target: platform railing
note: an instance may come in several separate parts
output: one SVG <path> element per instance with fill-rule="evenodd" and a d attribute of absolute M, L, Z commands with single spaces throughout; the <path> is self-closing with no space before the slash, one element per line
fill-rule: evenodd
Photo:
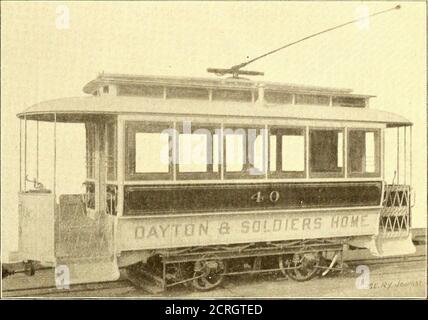
<path fill-rule="evenodd" d="M 379 234 L 386 238 L 396 238 L 407 237 L 410 232 L 410 220 L 411 198 L 411 187 L 408 185 L 397 185 L 385 185 L 383 205 L 381 212 L 380 219 Z"/>

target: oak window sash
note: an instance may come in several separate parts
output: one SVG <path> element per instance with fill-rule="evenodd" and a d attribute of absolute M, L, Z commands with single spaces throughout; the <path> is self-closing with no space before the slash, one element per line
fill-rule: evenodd
<path fill-rule="evenodd" d="M 177 180 L 189 180 L 220 179 L 222 167 L 221 166 L 220 150 L 221 140 L 221 126 L 216 127 L 211 124 L 197 124 L 191 123 L 190 133 L 187 128 L 183 128 L 183 124 L 177 124 L 176 128 L 177 132 L 177 136 L 175 145 L 176 163 L 176 174 Z M 190 171 L 180 170 L 180 134 L 191 134 L 206 135 L 207 138 L 206 143 L 206 171 Z M 191 154 L 190 158 L 194 161 L 194 154 Z M 215 143 L 215 139 L 217 139 L 217 143 Z M 190 148 L 194 151 L 192 147 Z"/>
<path fill-rule="evenodd" d="M 225 125 L 223 129 L 223 161 L 224 179 L 260 179 L 265 178 L 267 165 L 267 155 L 265 152 L 266 148 L 265 147 L 266 140 L 263 135 L 265 129 L 263 125 L 255 126 L 241 126 Z M 235 135 L 242 136 L 242 169 L 238 171 L 232 171 L 228 170 L 228 165 L 227 161 L 228 153 L 232 150 L 227 150 L 227 136 L 231 135 Z M 259 137 L 262 141 L 262 168 L 255 168 L 255 138 L 253 142 L 251 136 Z M 248 131 L 250 130 L 256 130 L 254 131 Z"/>
<path fill-rule="evenodd" d="M 126 180 L 173 180 L 173 164 L 172 160 L 173 154 L 172 155 L 173 139 L 173 122 L 161 122 L 155 123 L 151 122 L 131 121 L 127 121 L 125 125 L 126 135 L 125 139 L 126 155 L 125 161 L 126 165 L 125 176 Z M 136 135 L 139 133 L 168 133 L 168 172 L 140 172 L 136 171 Z M 143 152 L 151 152 L 151 150 L 143 150 Z"/>
<path fill-rule="evenodd" d="M 381 173 L 381 129 L 352 128 L 348 128 L 347 139 L 347 171 L 348 177 L 380 177 Z M 372 159 L 367 159 L 367 144 L 366 133 L 373 133 L 373 155 L 371 155 Z M 372 161 L 374 169 L 372 172 L 367 170 L 367 162 Z M 359 156 L 355 153 L 360 153 L 360 163 L 358 163 L 356 157 Z M 357 140 L 362 137 L 364 137 L 364 144 Z M 355 169 L 356 165 L 361 166 L 360 170 Z"/>
<path fill-rule="evenodd" d="M 344 128 L 319 127 L 317 128 L 309 128 L 309 178 L 344 178 L 345 176 L 344 164 L 345 158 L 345 147 L 344 149 L 345 132 Z M 331 170 L 327 168 L 321 171 L 319 165 L 320 163 L 326 166 L 332 165 L 335 160 L 337 169 Z M 337 136 L 337 142 L 333 137 L 334 132 Z M 329 156 L 326 152 L 327 149 L 331 151 Z M 336 144 L 329 144 L 328 142 L 338 143 Z M 325 133 L 330 132 L 330 137 Z M 319 137 L 324 136 L 324 141 Z M 314 143 L 318 143 L 316 147 Z"/>
<path fill-rule="evenodd" d="M 269 167 L 268 176 L 270 178 L 306 178 L 306 172 L 308 169 L 306 163 L 307 163 L 306 159 L 308 155 L 306 153 L 307 146 L 306 131 L 306 127 L 269 127 L 269 140 L 268 144 L 269 148 L 268 155 L 269 153 L 269 159 L 268 163 Z M 303 170 L 283 170 L 284 163 L 282 163 L 283 157 L 283 151 L 286 152 L 288 151 L 283 149 L 283 136 L 301 136 L 303 139 L 303 160 Z M 271 141 L 271 137 L 275 137 L 276 141 L 275 146 L 275 159 L 271 159 L 272 153 L 273 153 Z M 272 167 L 272 161 L 276 162 L 275 163 L 275 168 Z"/>

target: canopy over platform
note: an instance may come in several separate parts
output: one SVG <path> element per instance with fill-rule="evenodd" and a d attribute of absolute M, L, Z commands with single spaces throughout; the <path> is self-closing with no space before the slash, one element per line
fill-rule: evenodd
<path fill-rule="evenodd" d="M 34 105 L 17 115 L 20 118 L 25 118 L 29 120 L 54 121 L 53 115 L 56 114 L 56 122 L 81 122 L 119 115 L 173 115 L 196 116 L 225 117 L 283 119 L 339 121 L 354 122 L 384 123 L 389 127 L 411 126 L 412 124 L 408 119 L 393 113 L 367 108 L 351 108 L 305 105 L 283 105 L 263 103 L 246 103 L 230 101 L 205 101 L 182 99 L 161 99 L 144 97 L 110 96 L 98 96 L 66 98 L 45 101 Z"/>

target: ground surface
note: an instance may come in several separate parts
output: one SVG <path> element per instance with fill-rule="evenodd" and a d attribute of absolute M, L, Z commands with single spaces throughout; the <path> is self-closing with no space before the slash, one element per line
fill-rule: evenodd
<path fill-rule="evenodd" d="M 135 288 L 125 280 L 119 282 L 101 286 L 94 284 L 78 290 L 66 290 L 48 289 L 42 292 L 28 290 L 24 291 L 7 291 L 23 288 L 54 286 L 54 275 L 52 269 L 41 270 L 33 277 L 28 277 L 23 274 L 16 274 L 3 280 L 3 297 L 10 296 L 67 297 L 111 297 L 168 298 L 179 297 L 183 298 L 238 297 L 273 297 L 278 298 L 285 297 L 376 297 L 380 298 L 385 297 L 391 298 L 407 297 L 422 298 L 426 297 L 426 261 L 419 260 L 388 264 L 379 264 L 369 265 L 370 289 L 358 289 L 356 285 L 361 274 L 356 272 L 356 266 L 350 266 L 348 270 L 340 274 L 331 274 L 326 277 L 313 279 L 307 282 L 297 282 L 286 279 L 277 274 L 250 276 L 238 276 L 227 278 L 222 286 L 214 290 L 206 292 L 196 292 L 184 287 L 171 288 L 167 292 L 156 294 L 151 294 L 144 290 Z"/>

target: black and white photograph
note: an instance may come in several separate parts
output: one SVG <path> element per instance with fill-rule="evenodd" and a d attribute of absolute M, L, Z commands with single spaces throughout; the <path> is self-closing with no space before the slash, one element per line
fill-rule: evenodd
<path fill-rule="evenodd" d="M 427 224 L 427 26 L 426 1 L 1 1 L 1 299 L 144 299 L 279 299 L 401 299 L 424 300 L 427 296 L 426 230 Z M 213 309 L 220 314 L 262 314 L 261 305 L 224 305 Z M 190 306 L 186 309 L 173 305 L 162 311 L 166 314 L 200 316 L 204 311 Z"/>

